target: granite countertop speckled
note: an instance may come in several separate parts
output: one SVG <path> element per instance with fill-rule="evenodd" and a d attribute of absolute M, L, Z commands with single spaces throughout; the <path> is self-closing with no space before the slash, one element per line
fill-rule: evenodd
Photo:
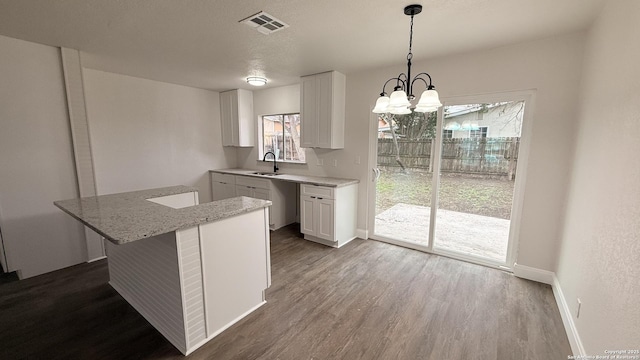
<path fill-rule="evenodd" d="M 258 170 L 236 169 L 217 169 L 209 171 L 228 174 L 248 176 L 293 182 L 331 187 L 340 187 L 359 183 L 359 180 L 355 179 L 349 179 L 325 177 L 300 175 L 287 174 L 279 173 L 275 176 L 254 174 L 257 172 L 262 172 Z"/>
<path fill-rule="evenodd" d="M 191 227 L 201 224 L 215 221 L 270 206 L 272 201 L 243 197 L 238 197 L 176 209 L 149 201 L 147 199 L 190 192 L 197 192 L 196 188 L 184 186 L 173 186 L 161 188 L 98 196 L 55 201 L 55 205 L 104 237 L 116 244 L 121 244 L 175 231 L 179 229 Z"/>

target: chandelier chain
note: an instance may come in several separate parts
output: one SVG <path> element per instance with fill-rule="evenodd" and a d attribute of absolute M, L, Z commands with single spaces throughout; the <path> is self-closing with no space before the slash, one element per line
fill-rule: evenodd
<path fill-rule="evenodd" d="M 412 45 L 413 29 L 413 25 L 414 15 L 411 15 L 410 28 L 410 35 L 409 48 L 409 52 L 407 56 L 407 60 L 411 60 L 412 58 Z"/>

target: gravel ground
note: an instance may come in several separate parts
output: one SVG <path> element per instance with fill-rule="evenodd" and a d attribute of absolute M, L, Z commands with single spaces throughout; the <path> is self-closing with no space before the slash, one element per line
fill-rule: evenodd
<path fill-rule="evenodd" d="M 440 180 L 439 207 L 440 209 L 504 219 L 510 219 L 514 185 L 514 181 L 476 178 L 470 176 L 442 174 Z M 402 173 L 398 170 L 381 170 L 381 175 L 377 183 L 376 216 L 395 205 L 401 203 L 429 207 L 431 206 L 431 192 L 432 174 L 426 172 L 409 170 L 408 174 Z"/>

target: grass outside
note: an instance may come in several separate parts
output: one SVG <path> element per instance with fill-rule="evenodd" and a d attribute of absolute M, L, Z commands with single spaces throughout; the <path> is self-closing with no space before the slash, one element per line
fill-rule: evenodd
<path fill-rule="evenodd" d="M 510 219 L 514 185 L 514 181 L 478 178 L 459 174 L 442 174 L 440 179 L 439 208 L 454 211 L 505 219 Z M 376 206 L 376 216 L 396 204 L 401 203 L 431 207 L 431 196 L 432 174 L 422 171 L 408 170 L 408 174 L 402 173 L 399 169 L 385 170 L 381 169 L 381 175 L 377 183 Z"/>

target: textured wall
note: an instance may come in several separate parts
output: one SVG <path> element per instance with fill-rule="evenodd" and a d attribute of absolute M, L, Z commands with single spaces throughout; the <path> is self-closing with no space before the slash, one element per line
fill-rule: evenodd
<path fill-rule="evenodd" d="M 520 240 L 517 259 L 518 264 L 551 271 L 555 271 L 556 257 L 562 225 L 563 208 L 573 145 L 584 41 L 584 34 L 577 33 L 492 49 L 440 58 L 414 64 L 414 71 L 426 71 L 430 73 L 442 98 L 534 89 L 536 93 L 535 105 L 532 118 L 524 121 L 532 121 L 531 143 L 519 236 Z M 362 228 L 366 218 L 367 197 L 365 188 L 371 184 L 367 179 L 371 170 L 365 165 L 370 140 L 369 123 L 376 120 L 370 113 L 385 80 L 407 69 L 399 66 L 347 75 L 346 143 L 345 150 L 337 157 L 343 165 L 341 176 L 361 179 L 359 202 L 358 227 Z M 355 156 L 362 156 L 362 166 L 354 165 Z"/>
<path fill-rule="evenodd" d="M 603 355 L 605 350 L 624 349 L 637 349 L 640 344 L 640 256 L 640 136 L 640 42 L 640 2 L 633 0 L 608 2 L 589 34 L 586 50 L 578 133 L 563 236 L 563 243 L 559 259 L 557 274 L 587 355 Z M 582 300 L 581 317 L 576 318 L 576 297 Z"/>
<path fill-rule="evenodd" d="M 10 271 L 21 270 L 22 276 L 26 278 L 80 263 L 86 260 L 86 245 L 80 224 L 54 206 L 52 201 L 77 197 L 77 187 L 60 52 L 57 48 L 0 36 L 0 225 Z"/>
<path fill-rule="evenodd" d="M 235 166 L 235 149 L 222 147 L 219 105 L 219 94 L 215 92 L 88 69 L 84 69 L 86 99 L 98 194 L 103 194 L 182 184 L 197 187 L 202 202 L 212 201 L 208 170 Z"/>

